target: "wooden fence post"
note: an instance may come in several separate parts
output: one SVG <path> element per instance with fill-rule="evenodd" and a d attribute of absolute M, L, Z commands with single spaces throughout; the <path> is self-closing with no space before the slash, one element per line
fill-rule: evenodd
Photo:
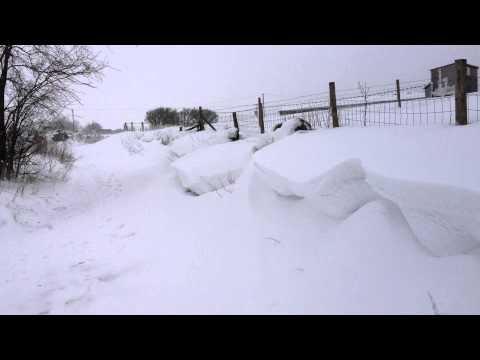
<path fill-rule="evenodd" d="M 466 59 L 459 59 L 455 60 L 456 74 L 455 97 L 455 116 L 457 125 L 468 125 L 467 112 L 467 103 L 465 87 L 466 77 Z"/>
<path fill-rule="evenodd" d="M 335 85 L 334 81 L 329 83 L 330 101 L 330 108 L 332 119 L 332 123 L 334 128 L 339 127 L 337 110 L 336 97 L 335 89 Z"/>
<path fill-rule="evenodd" d="M 238 124 L 236 112 L 233 112 L 232 114 L 234 127 L 239 130 L 239 126 Z"/>
<path fill-rule="evenodd" d="M 212 130 L 216 131 L 216 129 L 210 122 L 210 121 L 203 117 L 203 114 L 201 110 L 201 106 L 200 108 L 199 115 L 201 119 L 203 125 L 202 125 L 204 128 L 204 123 L 206 122 Z"/>
<path fill-rule="evenodd" d="M 134 131 L 133 122 L 131 122 L 131 131 Z"/>
<path fill-rule="evenodd" d="M 263 105 L 259 96 L 258 99 L 258 118 L 261 135 L 262 134 L 264 133 L 264 120 Z"/>
<path fill-rule="evenodd" d="M 398 107 L 401 107 L 401 103 L 400 90 L 400 83 L 398 79 L 396 81 L 396 87 L 397 97 Z"/>
<path fill-rule="evenodd" d="M 204 124 L 202 111 L 202 107 L 200 105 L 199 110 L 199 130 L 203 131 L 204 130 L 205 130 Z"/>

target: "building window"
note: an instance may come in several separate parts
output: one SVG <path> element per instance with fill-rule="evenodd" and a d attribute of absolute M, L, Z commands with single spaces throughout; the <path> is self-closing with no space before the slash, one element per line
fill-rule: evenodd
<path fill-rule="evenodd" d="M 466 71 L 466 75 L 469 76 L 471 76 L 471 68 L 469 67 L 467 67 Z"/>

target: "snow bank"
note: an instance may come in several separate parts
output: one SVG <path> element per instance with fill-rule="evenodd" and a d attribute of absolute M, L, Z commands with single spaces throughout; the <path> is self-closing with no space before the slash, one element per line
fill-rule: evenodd
<path fill-rule="evenodd" d="M 382 196 L 391 200 L 399 206 L 420 243 L 434 256 L 447 256 L 471 252 L 471 251 L 480 247 L 480 193 L 450 186 L 439 185 L 435 184 L 403 181 L 384 177 L 376 174 L 370 173 L 367 180 Z"/>
<path fill-rule="evenodd" d="M 121 142 L 125 149 L 131 154 L 137 154 L 142 152 L 144 148 L 141 142 L 138 137 L 134 134 L 127 134 L 126 136 L 122 137 Z"/>
<path fill-rule="evenodd" d="M 389 177 L 413 181 L 429 182 L 460 187 L 480 191 L 480 167 L 475 166 L 479 149 L 478 140 L 480 136 L 480 123 L 466 126 L 431 128 L 403 128 L 399 127 L 377 128 L 343 128 L 298 132 L 257 152 L 254 157 L 256 162 L 294 181 L 305 182 L 322 174 L 342 161 L 353 158 L 361 159 L 363 166 L 370 171 Z"/>
<path fill-rule="evenodd" d="M 199 195 L 208 192 L 218 190 L 234 183 L 241 173 L 246 164 L 250 161 L 255 143 L 249 140 L 241 140 L 239 141 L 214 145 L 202 148 L 188 154 L 173 162 L 171 165 L 175 171 L 183 187 Z"/>
<path fill-rule="evenodd" d="M 303 120 L 299 118 L 293 118 L 295 119 L 290 119 L 282 123 L 282 126 L 276 130 L 272 133 L 275 140 L 277 141 L 287 136 L 294 134 L 296 129 L 302 126 L 305 126 Z"/>
<path fill-rule="evenodd" d="M 159 141 L 164 145 L 168 145 L 174 141 L 175 140 L 185 135 L 185 132 L 180 132 L 177 127 L 167 127 L 169 128 L 159 129 L 161 130 L 152 131 L 152 135 L 155 139 L 155 140 Z"/>
<path fill-rule="evenodd" d="M 170 148 L 172 154 L 177 157 L 181 157 L 198 149 L 208 146 L 230 142 L 236 137 L 237 131 L 236 129 L 228 129 L 230 130 L 212 131 L 207 130 L 198 132 L 190 132 L 172 142 Z"/>
<path fill-rule="evenodd" d="M 472 125 L 460 128 L 408 129 L 345 129 L 321 130 L 305 134 L 295 134 L 254 154 L 255 168 L 272 189 L 283 195 L 308 198 L 314 208 L 337 218 L 345 218 L 364 204 L 380 196 L 391 200 L 400 208 L 419 243 L 431 254 L 437 256 L 446 256 L 471 252 L 480 246 L 480 192 L 480 169 L 474 166 L 478 152 L 477 140 L 480 135 L 480 126 Z M 347 159 L 358 156 L 368 171 L 363 170 L 359 162 Z"/>
<path fill-rule="evenodd" d="M 366 175 L 359 159 L 351 159 L 341 163 L 319 176 L 307 182 L 303 183 L 292 181 L 257 163 L 255 163 L 256 168 L 263 180 L 273 189 L 280 194 L 286 196 L 293 196 L 307 199 L 319 211 L 335 218 L 346 218 L 366 203 L 380 197 L 372 189 L 366 181 Z"/>

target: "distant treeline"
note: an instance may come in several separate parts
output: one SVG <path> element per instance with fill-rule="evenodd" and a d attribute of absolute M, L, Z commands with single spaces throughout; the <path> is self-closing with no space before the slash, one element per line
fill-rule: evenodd
<path fill-rule="evenodd" d="M 152 127 L 156 127 L 169 125 L 188 126 L 192 126 L 199 121 L 199 110 L 195 109 L 185 108 L 181 110 L 174 109 L 166 107 L 159 107 L 146 113 L 145 121 L 149 123 Z M 216 123 L 218 116 L 214 111 L 207 109 L 202 109 L 203 118 L 212 123 Z"/>

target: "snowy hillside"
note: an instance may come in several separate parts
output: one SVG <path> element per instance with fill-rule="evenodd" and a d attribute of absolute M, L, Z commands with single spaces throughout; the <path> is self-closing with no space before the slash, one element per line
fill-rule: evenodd
<path fill-rule="evenodd" d="M 480 314 L 480 211 L 479 124 L 459 127 L 411 128 L 336 128 L 292 133 L 287 126 L 275 135 L 267 134 L 231 142 L 230 131 L 181 134 L 173 129 L 116 134 L 94 144 L 76 145 L 73 150 L 78 159 L 67 181 L 33 184 L 20 195 L 12 184 L 0 183 L 0 314 L 442 314 Z"/>

